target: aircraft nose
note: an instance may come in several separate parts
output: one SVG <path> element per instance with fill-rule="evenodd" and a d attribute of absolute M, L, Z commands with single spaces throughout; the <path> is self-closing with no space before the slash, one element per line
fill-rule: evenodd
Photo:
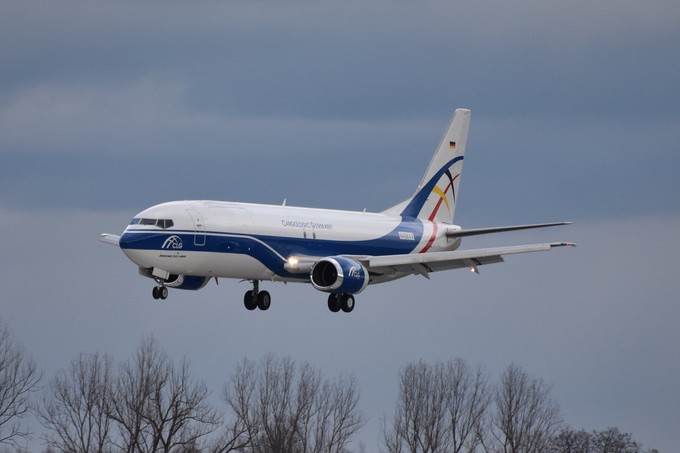
<path fill-rule="evenodd" d="M 147 261 L 145 251 L 140 246 L 140 235 L 136 235 L 128 232 L 122 234 L 119 241 L 119 245 L 124 254 L 133 262 L 139 266 L 144 267 L 150 267 Z"/>
<path fill-rule="evenodd" d="M 128 249 L 133 248 L 134 238 L 133 240 L 133 235 L 127 232 L 124 232 L 121 236 L 119 241 L 119 245 L 121 249 Z"/>

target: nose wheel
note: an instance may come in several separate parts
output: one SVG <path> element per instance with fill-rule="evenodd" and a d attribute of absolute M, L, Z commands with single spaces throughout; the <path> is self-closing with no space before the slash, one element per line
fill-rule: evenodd
<path fill-rule="evenodd" d="M 152 293 L 153 298 L 157 300 L 160 299 L 164 300 L 167 299 L 168 295 L 168 288 L 164 286 L 157 286 L 153 288 Z"/>

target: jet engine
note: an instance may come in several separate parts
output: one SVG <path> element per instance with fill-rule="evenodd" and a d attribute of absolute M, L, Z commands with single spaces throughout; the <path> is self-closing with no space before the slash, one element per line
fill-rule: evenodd
<path fill-rule="evenodd" d="M 188 290 L 198 290 L 204 287 L 208 282 L 210 278 L 208 277 L 193 276 L 179 275 L 171 274 L 168 281 L 164 282 L 165 286 L 172 288 Z"/>
<path fill-rule="evenodd" d="M 166 274 L 160 277 L 163 282 L 163 286 L 172 288 L 187 290 L 198 290 L 204 287 L 210 279 L 210 277 L 181 275 L 165 273 Z M 146 277 L 155 279 L 160 278 L 158 274 L 154 274 L 154 268 L 145 268 L 139 267 L 139 273 Z"/>
<path fill-rule="evenodd" d="M 369 283 L 369 276 L 368 272 L 364 266 L 357 262 L 348 258 L 340 256 L 322 258 L 317 261 L 312 268 L 310 278 L 313 285 L 317 290 L 331 293 L 356 294 L 360 293 Z"/>

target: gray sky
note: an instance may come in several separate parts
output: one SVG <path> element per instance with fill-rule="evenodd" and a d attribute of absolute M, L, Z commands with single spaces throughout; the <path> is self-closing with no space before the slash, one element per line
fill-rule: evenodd
<path fill-rule="evenodd" d="M 381 415 L 393 413 L 398 370 L 410 360 L 464 358 L 496 375 L 512 362 L 551 383 L 567 424 L 588 430 L 617 426 L 648 446 L 673 452 L 680 423 L 680 325 L 678 254 L 680 247 L 680 90 L 677 85 L 680 68 L 680 5 L 677 1 L 469 2 L 346 1 L 74 2 L 8 1 L 0 3 L 0 234 L 2 319 L 49 375 L 83 351 L 103 351 L 123 360 L 133 352 L 142 336 L 153 333 L 173 355 L 188 354 L 196 374 L 217 392 L 243 356 L 256 360 L 269 351 L 320 367 L 328 374 L 353 373 L 361 384 L 363 409 L 372 418 L 358 439 L 375 452 Z M 412 194 L 455 107 L 471 108 L 473 115 L 456 223 L 469 227 L 562 220 L 575 221 L 571 227 L 464 240 L 463 248 L 562 240 L 578 242 L 580 248 L 509 258 L 505 264 L 483 267 L 479 276 L 460 271 L 435 274 L 430 282 L 418 276 L 365 290 L 351 315 L 331 315 L 324 295 L 305 285 L 264 284 L 274 298 L 269 312 L 246 313 L 241 300 L 247 284 L 224 280 L 197 292 L 174 292 L 163 304 L 151 300 L 151 285 L 119 251 L 98 242 L 100 232 L 120 233 L 133 215 L 151 205 L 169 200 L 203 198 L 322 207 L 381 210 Z"/>

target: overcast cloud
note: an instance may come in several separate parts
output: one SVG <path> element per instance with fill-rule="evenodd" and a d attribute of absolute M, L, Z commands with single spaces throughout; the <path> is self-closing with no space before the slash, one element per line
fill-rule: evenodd
<path fill-rule="evenodd" d="M 678 257 L 680 250 L 680 91 L 679 87 L 680 5 L 675 1 L 478 1 L 209 2 L 151 1 L 84 2 L 16 0 L 0 4 L 0 296 L 3 320 L 50 375 L 84 350 L 107 352 L 121 359 L 130 356 L 142 336 L 153 333 L 173 355 L 188 354 L 196 373 L 217 392 L 242 357 L 258 359 L 268 351 L 308 361 L 330 373 L 354 373 L 361 384 L 363 408 L 372 419 L 357 439 L 376 452 L 380 417 L 393 411 L 398 369 L 411 360 L 462 357 L 497 376 L 511 361 L 551 383 L 568 424 L 588 430 L 616 426 L 659 451 L 674 451 L 680 419 L 680 323 Z M 572 227 L 465 240 L 463 248 L 562 240 L 578 242 L 580 248 L 509 258 L 507 263 L 482 268 L 480 277 L 460 270 L 366 289 L 351 316 L 330 315 L 323 295 L 304 285 L 266 284 L 274 299 L 268 313 L 247 313 L 241 303 L 246 284 L 226 280 L 197 292 L 176 292 L 162 305 L 151 300 L 151 286 L 120 251 L 97 242 L 100 232 L 120 233 L 132 216 L 150 205 L 176 199 L 217 199 L 339 208 L 381 210 L 412 194 L 455 107 L 471 108 L 473 115 L 456 223 L 471 227 L 560 220 L 574 220 Z"/>

